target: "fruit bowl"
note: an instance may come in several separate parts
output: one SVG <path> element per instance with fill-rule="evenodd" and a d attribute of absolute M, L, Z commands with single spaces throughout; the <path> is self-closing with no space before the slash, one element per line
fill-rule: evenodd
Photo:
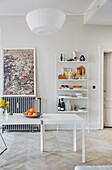
<path fill-rule="evenodd" d="M 30 115 L 23 113 L 25 117 L 30 118 L 38 118 L 43 114 L 39 112 L 37 112 L 37 115 Z"/>

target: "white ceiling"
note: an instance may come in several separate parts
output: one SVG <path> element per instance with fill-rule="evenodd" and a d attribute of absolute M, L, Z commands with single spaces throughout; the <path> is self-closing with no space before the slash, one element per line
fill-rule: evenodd
<path fill-rule="evenodd" d="M 112 25 L 112 0 L 0 0 L 0 15 L 11 16 L 20 16 L 20 15 L 24 16 L 29 12 L 35 9 L 42 8 L 47 8 L 45 7 L 52 8 L 56 8 L 62 10 L 67 15 L 84 15 L 84 23 L 87 24 L 97 24 L 108 25 Z"/>
<path fill-rule="evenodd" d="M 95 0 L 0 0 L 0 15 L 26 15 L 28 12 L 38 8 L 45 7 L 50 7 L 57 8 L 63 11 L 67 14 L 70 15 L 80 15 L 84 14 L 89 7 Z"/>
<path fill-rule="evenodd" d="M 98 9 L 94 14 L 94 16 L 93 14 L 91 18 L 90 16 L 90 18 L 87 22 L 87 24 L 95 24 L 99 25 L 97 24 L 104 25 L 112 25 L 112 0 L 109 0 L 105 1 L 105 3 L 101 6 L 102 7 Z"/>

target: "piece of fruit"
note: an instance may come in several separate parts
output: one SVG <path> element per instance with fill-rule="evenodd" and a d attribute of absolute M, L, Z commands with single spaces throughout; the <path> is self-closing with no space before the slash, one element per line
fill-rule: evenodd
<path fill-rule="evenodd" d="M 37 116 L 37 115 L 36 111 L 35 113 L 32 114 L 36 116 Z"/>
<path fill-rule="evenodd" d="M 9 112 L 9 115 L 13 115 L 13 112 Z"/>
<path fill-rule="evenodd" d="M 28 115 L 33 115 L 33 113 L 31 112 L 29 112 Z"/>
<path fill-rule="evenodd" d="M 31 111 L 29 110 L 24 113 L 26 115 Z"/>
<path fill-rule="evenodd" d="M 31 108 L 30 111 L 31 113 L 35 113 L 35 109 L 33 108 Z"/>

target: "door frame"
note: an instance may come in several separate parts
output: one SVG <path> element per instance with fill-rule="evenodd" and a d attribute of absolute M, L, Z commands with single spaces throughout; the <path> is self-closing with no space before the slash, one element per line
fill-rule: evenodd
<path fill-rule="evenodd" d="M 112 52 L 112 46 L 100 46 L 99 49 L 99 60 L 98 67 L 99 77 L 98 75 L 99 79 L 99 90 L 100 88 L 99 93 L 100 91 L 99 98 L 99 102 L 100 106 L 99 104 L 100 110 L 99 108 L 100 112 L 100 129 L 104 129 L 104 52 L 108 52 L 106 53 L 111 52 Z"/>

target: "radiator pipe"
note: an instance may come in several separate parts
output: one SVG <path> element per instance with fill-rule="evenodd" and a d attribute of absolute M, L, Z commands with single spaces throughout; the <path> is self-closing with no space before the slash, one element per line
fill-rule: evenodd
<path fill-rule="evenodd" d="M 40 114 L 41 112 L 41 97 L 38 97 L 40 108 L 39 109 Z"/>

